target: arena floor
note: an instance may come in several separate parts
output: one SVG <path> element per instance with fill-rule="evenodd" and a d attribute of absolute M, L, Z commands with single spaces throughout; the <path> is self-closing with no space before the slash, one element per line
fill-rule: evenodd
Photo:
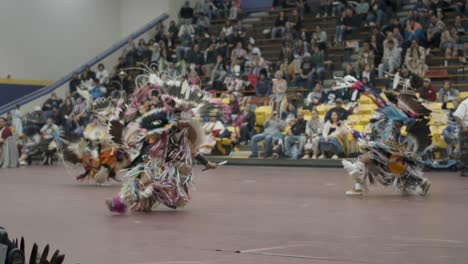
<path fill-rule="evenodd" d="M 163 264 L 201 264 L 266 263 L 270 264 L 299 263 L 373 263 L 377 264 L 392 263 L 465 263 L 468 256 L 468 179 L 445 173 L 428 173 L 432 186 L 427 197 L 403 196 L 379 188 L 366 197 L 345 197 L 344 192 L 351 184 L 349 177 L 340 169 L 229 167 L 203 173 L 197 170 L 196 189 L 193 193 L 193 200 L 188 207 L 178 210 L 162 209 L 149 213 L 115 215 L 108 212 L 103 200 L 118 192 L 118 185 L 103 187 L 77 183 L 61 167 L 40 167 L 0 170 L 0 226 L 5 226 L 11 235 L 24 235 L 29 242 L 50 243 L 52 247 L 61 249 L 66 255 L 66 263 Z"/>

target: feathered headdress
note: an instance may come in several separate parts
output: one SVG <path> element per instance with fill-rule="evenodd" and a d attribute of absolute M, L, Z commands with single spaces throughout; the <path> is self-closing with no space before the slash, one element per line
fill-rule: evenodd
<path fill-rule="evenodd" d="M 166 131 L 167 131 L 175 125 L 174 121 L 172 121 L 168 114 L 165 110 L 161 108 L 157 108 L 146 113 L 141 117 L 140 126 L 148 131 L 147 133 L 150 134 L 160 134 Z"/>

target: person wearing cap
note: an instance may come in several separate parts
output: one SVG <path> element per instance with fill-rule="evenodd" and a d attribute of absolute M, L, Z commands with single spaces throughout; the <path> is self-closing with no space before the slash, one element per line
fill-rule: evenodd
<path fill-rule="evenodd" d="M 264 129 L 262 133 L 257 134 L 252 137 L 251 144 L 251 152 L 250 158 L 258 158 L 258 145 L 261 141 L 265 141 L 264 154 L 265 158 L 272 156 L 272 144 L 274 138 L 282 136 L 280 131 L 283 131 L 285 127 L 285 122 L 278 118 L 278 112 L 274 111 L 268 120 L 263 125 Z"/>
<path fill-rule="evenodd" d="M 424 100 L 431 102 L 433 102 L 437 101 L 437 92 L 433 85 L 432 86 L 430 78 L 426 78 L 428 77 L 424 78 L 423 87 L 419 89 L 419 97 Z"/>
<path fill-rule="evenodd" d="M 336 106 L 330 109 L 326 114 L 325 118 L 325 122 L 326 122 L 332 119 L 331 118 L 332 113 L 336 112 L 338 116 L 339 120 L 346 120 L 350 114 L 351 113 L 347 110 L 343 108 L 343 100 L 340 98 L 339 98 L 335 100 Z"/>
<path fill-rule="evenodd" d="M 453 116 L 457 122 L 459 126 L 459 142 L 460 154 L 461 172 L 461 176 L 468 177 L 468 98 L 465 98 L 458 106 L 456 110 L 453 114 Z"/>

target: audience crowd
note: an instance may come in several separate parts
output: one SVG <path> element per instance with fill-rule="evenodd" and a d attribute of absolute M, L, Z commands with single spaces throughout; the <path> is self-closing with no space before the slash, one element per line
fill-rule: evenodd
<path fill-rule="evenodd" d="M 419 93 L 421 100 L 457 105 L 460 101 L 459 91 L 447 80 L 441 88 L 433 84 L 429 76 L 427 61 L 436 51 L 444 55 L 446 64 L 465 64 L 468 49 L 466 30 L 467 0 L 418 0 L 405 19 L 397 17 L 404 1 L 365 0 L 357 1 L 333 0 L 311 1 L 274 1 L 274 22 L 262 29 L 264 36 L 255 35 L 256 29 L 243 24 L 242 19 L 245 15 L 240 7 L 241 0 L 206 0 L 194 5 L 188 0 L 180 10 L 178 21 L 170 21 L 169 25 L 158 25 L 151 39 L 129 40 L 114 68 L 109 70 L 101 63 L 94 69 L 87 67 L 80 73 L 75 73 L 69 84 L 69 95 L 62 100 L 54 94 L 41 106 L 26 115 L 22 114 L 19 105 L 7 119 L 15 134 L 22 135 L 20 152 L 22 164 L 27 164 L 36 153 L 43 153 L 44 163 L 50 164 L 54 132 L 61 130 L 68 134 L 83 135 L 94 119 L 87 111 L 86 101 L 77 90 L 81 87 L 86 87 L 94 99 L 105 97 L 119 98 L 123 92 L 129 96 L 135 89 L 135 79 L 142 71 L 134 68 L 143 64 L 170 77 L 187 76 L 191 84 L 212 92 L 226 104 L 229 115 L 213 113 L 206 117 L 205 131 L 213 141 L 212 154 L 226 154 L 243 145 L 250 145 L 251 157 L 300 158 L 338 158 L 346 155 L 345 140 L 349 131 L 344 121 L 357 110 L 358 95 L 348 90 L 331 90 L 333 76 L 351 75 L 372 88 L 381 89 L 377 85 L 378 80 L 387 80 L 384 90 L 396 93 L 403 89 L 409 89 Z M 328 25 L 317 21 L 313 28 L 305 26 L 305 17 L 336 17 L 335 35 L 327 33 Z M 260 39 L 274 39 L 279 53 L 276 59 L 271 59 L 258 43 Z M 328 55 L 333 50 L 349 51 L 347 62 L 340 66 Z M 140 111 L 145 112 L 158 105 L 157 97 L 143 104 Z M 317 106 L 326 104 L 331 107 L 324 117 L 320 117 Z M 451 143 L 448 155 L 455 156 L 458 148 Z M 393 74 L 409 82 L 393 83 Z M 457 130 L 457 122 L 449 122 L 448 130 Z M 452 136 L 444 136 L 447 142 L 457 142 Z M 310 115 L 310 121 L 303 118 L 305 109 Z M 448 12 L 457 14 L 453 18 L 446 16 Z M 362 32 L 370 33 L 362 38 Z"/>

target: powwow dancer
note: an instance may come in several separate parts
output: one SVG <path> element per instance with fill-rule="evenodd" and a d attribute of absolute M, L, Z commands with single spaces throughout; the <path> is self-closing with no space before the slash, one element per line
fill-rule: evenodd
<path fill-rule="evenodd" d="M 430 187 L 430 181 L 423 176 L 421 160 L 421 155 L 432 142 L 427 118 L 431 112 L 418 101 L 414 93 L 408 92 L 402 92 L 396 97 L 388 94 L 389 102 L 380 96 L 378 92 L 364 85 L 351 76 L 347 76 L 338 80 L 338 88 L 352 88 L 369 97 L 378 107 L 379 118 L 372 126 L 372 138 L 355 130 L 353 134 L 358 141 L 363 153 L 355 162 L 344 160 L 342 162 L 345 169 L 353 178 L 355 182 L 354 188 L 345 194 L 350 195 L 361 195 L 369 189 L 367 183 L 373 184 L 377 182 L 384 186 L 392 186 L 399 191 L 425 195 Z M 401 129 L 406 125 L 407 136 L 403 138 Z"/>

